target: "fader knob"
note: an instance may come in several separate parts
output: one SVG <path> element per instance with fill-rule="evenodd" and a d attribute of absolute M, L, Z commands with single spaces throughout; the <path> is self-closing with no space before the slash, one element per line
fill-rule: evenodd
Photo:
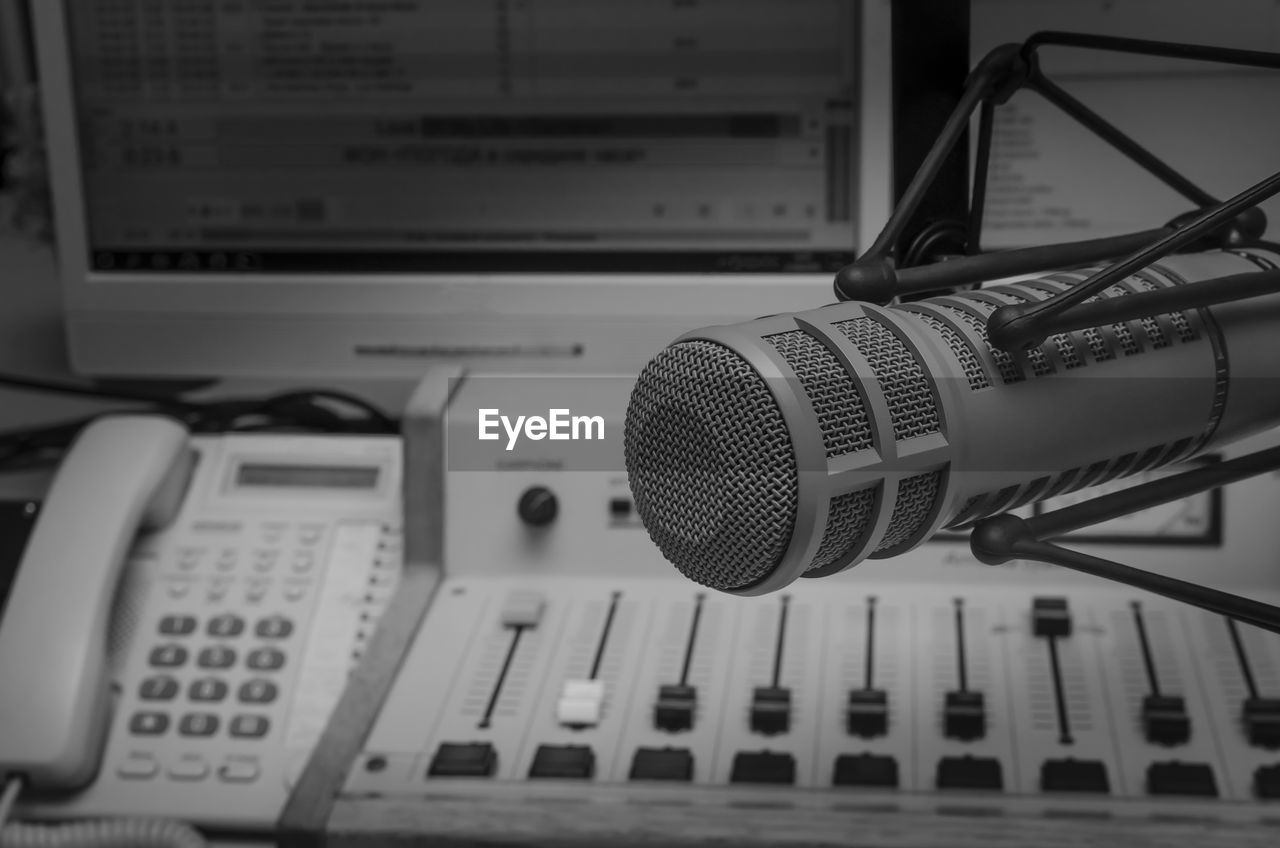
<path fill-rule="evenodd" d="M 555 494 L 548 488 L 544 486 L 532 486 L 524 491 L 518 501 L 517 510 L 520 519 L 527 525 L 534 527 L 546 527 L 554 521 L 558 513 L 558 500 Z"/>

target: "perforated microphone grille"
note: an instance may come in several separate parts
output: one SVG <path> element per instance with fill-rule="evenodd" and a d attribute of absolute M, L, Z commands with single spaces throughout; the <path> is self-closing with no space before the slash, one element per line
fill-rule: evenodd
<path fill-rule="evenodd" d="M 797 468 L 790 436 L 781 413 L 765 381 L 749 363 L 723 345 L 695 339 L 674 344 L 655 357 L 640 374 L 628 405 L 624 443 L 626 464 L 636 507 L 648 532 L 665 557 L 692 580 L 716 589 L 734 589 L 752 584 L 772 571 L 786 552 L 795 523 L 798 498 Z"/>

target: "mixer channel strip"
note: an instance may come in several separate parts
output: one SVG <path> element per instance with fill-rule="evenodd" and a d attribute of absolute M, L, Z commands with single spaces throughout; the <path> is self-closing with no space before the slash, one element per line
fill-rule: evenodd
<path fill-rule="evenodd" d="M 888 692 L 875 686 L 876 597 L 870 596 L 867 600 L 866 615 L 864 676 L 862 688 L 850 690 L 846 712 L 846 726 L 850 734 L 863 738 L 873 738 L 887 733 L 889 711 Z"/>
<path fill-rule="evenodd" d="M 350 792 L 389 794 L 418 792 L 424 781 L 449 781 L 450 793 L 495 782 L 536 781 L 547 789 L 621 782 L 638 787 L 712 786 L 845 793 L 937 793 L 958 804 L 1022 795 L 1103 812 L 1118 799 L 1143 800 L 1147 809 L 1206 815 L 1225 799 L 1280 812 L 1280 744 L 1272 734 L 1280 673 L 1280 638 L 1154 597 L 1074 590 L 1036 597 L 1004 591 L 949 593 L 941 588 L 790 588 L 785 595 L 749 599 L 727 598 L 668 581 L 557 580 L 451 580 L 441 589 L 347 786 Z"/>
<path fill-rule="evenodd" d="M 987 719 L 984 692 L 970 690 L 968 683 L 968 660 L 966 650 L 965 608 L 963 599 L 957 597 L 954 601 L 955 637 L 956 688 L 947 693 L 944 707 L 943 726 L 946 737 L 967 741 L 979 739 L 986 735 Z"/>
<path fill-rule="evenodd" d="M 1165 692 L 1161 688 L 1159 671 L 1154 656 L 1141 602 L 1134 600 L 1131 604 L 1133 620 L 1149 691 L 1142 698 L 1141 719 L 1144 735 L 1149 742 L 1165 746 L 1176 746 L 1187 742 L 1191 736 L 1191 720 L 1186 708 L 1186 700 L 1182 695 Z"/>
<path fill-rule="evenodd" d="M 690 683 L 690 672 L 697 645 L 698 631 L 706 598 L 705 593 L 697 593 L 678 683 L 660 685 L 654 709 L 654 724 L 659 729 L 674 732 L 692 729 L 695 719 L 697 704 L 697 688 Z"/>
<path fill-rule="evenodd" d="M 779 600 L 780 605 L 771 682 L 766 686 L 754 687 L 750 711 L 750 724 L 752 731 L 769 736 L 787 732 L 790 728 L 791 710 L 791 690 L 781 685 L 787 630 L 787 622 L 790 595 L 783 595 Z"/>

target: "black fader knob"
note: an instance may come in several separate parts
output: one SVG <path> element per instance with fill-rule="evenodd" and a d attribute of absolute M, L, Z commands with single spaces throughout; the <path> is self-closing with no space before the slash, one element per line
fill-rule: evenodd
<path fill-rule="evenodd" d="M 532 486 L 523 492 L 518 502 L 517 511 L 520 518 L 527 526 L 540 528 L 548 526 L 554 521 L 558 513 L 558 500 L 555 494 L 548 488 L 544 486 Z"/>

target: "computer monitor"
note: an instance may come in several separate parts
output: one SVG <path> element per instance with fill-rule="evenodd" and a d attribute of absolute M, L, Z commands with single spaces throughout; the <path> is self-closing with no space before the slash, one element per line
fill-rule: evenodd
<path fill-rule="evenodd" d="M 501 371 L 631 372 L 683 330 L 830 303 L 832 274 L 881 228 L 891 204 L 890 2 L 886 0 L 498 0 L 406 0 L 394 3 L 50 1 L 33 5 L 71 362 L 81 373 L 107 375 L 393 376 L 415 374 L 441 360 Z"/>

